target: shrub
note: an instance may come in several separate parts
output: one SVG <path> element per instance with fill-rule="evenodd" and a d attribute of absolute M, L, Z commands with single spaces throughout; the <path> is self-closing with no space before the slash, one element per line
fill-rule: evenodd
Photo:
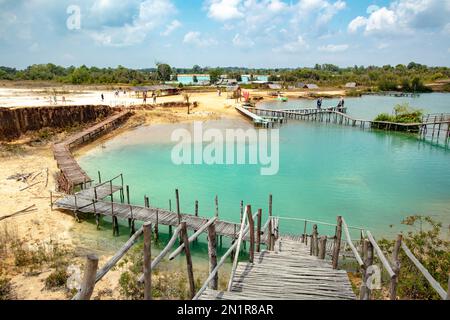
<path fill-rule="evenodd" d="M 0 278 L 0 300 L 11 300 L 13 297 L 12 291 L 12 287 L 9 279 L 4 278 Z"/>
<path fill-rule="evenodd" d="M 415 229 L 406 233 L 403 238 L 404 242 L 415 256 L 423 265 L 433 277 L 446 291 L 448 280 L 448 270 L 450 270 L 450 241 L 444 239 L 441 234 L 442 223 L 434 221 L 431 217 L 417 215 L 408 217 L 401 223 Z M 437 299 L 441 298 L 433 289 L 428 282 L 406 255 L 402 249 L 399 255 L 401 267 L 397 294 L 402 299 L 418 299 L 422 300 Z M 382 249 L 389 254 L 393 253 L 394 241 L 383 239 L 379 244 Z"/>
<path fill-rule="evenodd" d="M 62 268 L 58 268 L 48 276 L 45 280 L 45 288 L 48 289 L 52 289 L 65 287 L 69 276 L 66 270 Z"/>

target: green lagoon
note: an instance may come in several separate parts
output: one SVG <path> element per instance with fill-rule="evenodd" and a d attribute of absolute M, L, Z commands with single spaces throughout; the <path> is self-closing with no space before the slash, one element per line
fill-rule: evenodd
<path fill-rule="evenodd" d="M 214 195 L 219 196 L 219 213 L 221 219 L 238 222 L 240 213 L 240 201 L 251 204 L 253 209 L 262 208 L 264 217 L 267 217 L 268 195 L 272 192 L 274 199 L 274 215 L 334 222 L 337 215 L 343 215 L 349 225 L 366 227 L 379 236 L 393 236 L 401 227 L 400 222 L 404 217 L 415 214 L 430 215 L 444 223 L 444 231 L 450 223 L 450 150 L 424 142 L 406 134 L 377 131 L 364 131 L 359 128 L 347 127 L 329 124 L 290 120 L 287 124 L 280 126 L 280 168 L 277 175 L 261 176 L 259 165 L 174 165 L 171 160 L 171 151 L 175 144 L 170 139 L 173 130 L 182 127 L 192 131 L 192 124 L 175 124 L 140 127 L 116 137 L 82 156 L 79 160 L 82 167 L 94 178 L 100 169 L 105 180 L 123 172 L 126 184 L 130 185 L 132 202 L 136 204 L 143 204 L 144 195 L 148 195 L 153 206 L 168 208 L 168 202 L 171 198 L 174 209 L 175 188 L 180 190 L 182 212 L 193 213 L 195 200 L 199 200 L 199 211 L 201 216 L 214 216 Z M 391 112 L 396 104 L 406 102 L 415 107 L 420 107 L 426 113 L 450 112 L 450 94 L 436 94 L 423 94 L 417 98 L 404 98 L 369 96 L 345 99 L 349 114 L 372 120 L 379 112 Z M 209 121 L 203 125 L 209 128 L 253 128 L 252 124 L 243 118 Z M 287 103 L 275 102 L 263 102 L 260 106 L 271 108 L 295 108 L 314 107 L 315 101 L 295 100 Z M 282 232 L 301 232 L 304 223 L 284 220 L 281 224 Z M 324 100 L 324 106 L 337 105 L 337 100 Z"/>

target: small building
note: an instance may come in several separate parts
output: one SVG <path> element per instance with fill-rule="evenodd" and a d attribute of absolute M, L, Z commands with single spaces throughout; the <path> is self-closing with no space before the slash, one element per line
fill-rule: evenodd
<path fill-rule="evenodd" d="M 269 89 L 274 90 L 280 90 L 282 89 L 282 85 L 281 84 L 277 84 L 273 83 L 274 84 L 268 84 Z"/>
<path fill-rule="evenodd" d="M 144 92 L 150 93 L 148 92 L 150 92 L 158 94 L 160 96 L 166 96 L 175 95 L 179 94 L 179 89 L 175 87 L 169 85 L 163 84 L 159 85 L 147 86 L 136 86 L 131 88 L 132 92 L 133 90 L 139 99 Z"/>
<path fill-rule="evenodd" d="M 346 83 L 345 88 L 351 88 L 353 89 L 357 87 L 357 84 L 354 82 L 348 82 L 350 83 Z"/>
<path fill-rule="evenodd" d="M 317 89 L 319 89 L 319 86 L 315 84 L 305 84 L 303 87 L 303 88 L 312 90 Z"/>

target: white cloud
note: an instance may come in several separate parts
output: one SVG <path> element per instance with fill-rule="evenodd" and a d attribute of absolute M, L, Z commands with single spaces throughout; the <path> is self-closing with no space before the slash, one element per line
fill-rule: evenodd
<path fill-rule="evenodd" d="M 244 36 L 238 33 L 234 36 L 234 37 L 232 41 L 234 46 L 242 48 L 249 48 L 254 46 L 255 45 L 254 41 L 250 38 Z"/>
<path fill-rule="evenodd" d="M 366 11 L 368 15 L 369 14 L 370 14 L 380 9 L 381 8 L 377 5 L 370 5 L 367 9 Z"/>
<path fill-rule="evenodd" d="M 239 18 L 241 18 L 245 15 L 241 12 L 239 7 L 241 3 L 241 0 L 212 0 L 209 4 L 208 15 L 209 17 L 220 21 L 224 21 Z"/>
<path fill-rule="evenodd" d="M 289 42 L 278 48 L 274 48 L 273 50 L 274 52 L 285 53 L 297 53 L 302 52 L 310 48 L 309 47 L 309 46 L 305 40 L 302 36 L 298 36 L 296 40 Z"/>
<path fill-rule="evenodd" d="M 178 21 L 178 20 L 174 20 L 167 26 L 165 31 L 161 33 L 161 35 L 166 36 L 168 36 L 174 31 L 182 26 L 181 22 Z"/>
<path fill-rule="evenodd" d="M 143 42 L 149 32 L 164 24 L 169 16 L 176 11 L 176 9 L 171 0 L 145 0 L 139 4 L 138 14 L 134 16 L 131 22 L 120 26 L 111 26 L 103 27 L 100 31 L 94 30 L 88 30 L 87 32 L 98 44 L 108 46 L 118 46 L 116 47 L 134 45 Z M 107 0 L 102 0 L 103 5 L 109 5 L 111 1 Z"/>
<path fill-rule="evenodd" d="M 367 24 L 367 20 L 365 17 L 359 16 L 352 20 L 348 26 L 348 31 L 351 33 L 355 33 L 361 28 L 366 26 Z"/>
<path fill-rule="evenodd" d="M 369 17 L 358 17 L 351 21 L 347 28 L 350 33 L 355 33 L 360 29 L 364 30 L 364 34 L 369 35 L 385 35 L 389 36 L 393 34 L 411 34 L 418 30 L 427 30 L 428 32 L 436 30 L 444 30 L 450 14 L 450 0 L 398 0 L 391 2 L 390 6 L 384 7 L 370 6 L 367 11 Z"/>
<path fill-rule="evenodd" d="M 348 50 L 349 46 L 350 45 L 344 44 L 338 45 L 330 44 L 328 45 L 319 47 L 318 50 L 324 52 L 328 52 L 332 53 L 341 52 Z"/>
<path fill-rule="evenodd" d="M 195 45 L 199 47 L 204 47 L 217 45 L 219 43 L 213 38 L 211 38 L 203 37 L 201 33 L 199 32 L 193 31 L 189 31 L 184 37 L 183 42 L 187 44 Z"/>

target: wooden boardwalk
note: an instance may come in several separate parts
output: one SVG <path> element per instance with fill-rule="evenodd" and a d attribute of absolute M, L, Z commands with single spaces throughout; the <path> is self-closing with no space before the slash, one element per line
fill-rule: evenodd
<path fill-rule="evenodd" d="M 334 270 L 330 262 L 311 255 L 309 247 L 294 238 L 281 236 L 276 242 L 274 251 L 264 251 L 255 254 L 254 263 L 240 262 L 237 267 L 232 283 L 231 290 L 226 292 L 207 289 L 200 296 L 199 300 L 352 300 L 356 298 L 345 270 Z"/>
<path fill-rule="evenodd" d="M 72 149 L 94 139 L 110 130 L 115 128 L 120 123 L 130 116 L 130 111 L 126 110 L 112 116 L 97 124 L 71 136 L 65 140 L 53 146 L 54 157 L 60 170 L 60 173 L 58 177 L 58 185 L 60 190 L 69 193 L 73 193 L 74 189 L 78 186 L 84 189 L 87 185 L 92 183 L 92 179 L 87 174 L 79 165 L 74 158 L 71 152 Z"/>
<path fill-rule="evenodd" d="M 359 127 L 362 129 L 377 129 L 391 131 L 408 132 L 417 134 L 418 138 L 438 144 L 442 144 L 446 146 L 450 143 L 450 114 L 443 113 L 439 114 L 431 114 L 423 116 L 421 122 L 413 123 L 397 123 L 385 121 L 378 121 L 355 118 L 348 115 L 345 108 L 335 108 L 335 107 L 319 109 L 310 108 L 306 109 L 284 109 L 278 110 L 248 107 L 247 110 L 259 116 L 264 117 L 268 116 L 281 117 L 288 119 L 314 121 L 318 122 L 331 123 L 348 126 Z"/>
<path fill-rule="evenodd" d="M 89 214 L 111 217 L 115 217 L 121 219 L 131 219 L 135 221 L 146 222 L 151 222 L 155 224 L 176 227 L 179 225 L 179 218 L 177 213 L 161 208 L 140 206 L 124 203 L 123 191 L 123 187 L 111 185 L 108 183 L 104 183 L 92 188 L 86 189 L 72 195 L 67 195 L 66 197 L 56 200 L 53 205 L 54 208 Z M 236 238 L 239 232 L 240 224 L 218 220 L 215 223 L 216 231 L 219 236 L 224 236 L 232 239 Z M 186 222 L 188 230 L 198 230 L 209 221 L 210 218 L 201 217 L 190 214 L 181 213 L 181 220 Z M 103 200 L 105 198 L 110 197 L 114 200 L 113 194 L 120 191 L 120 202 L 114 202 Z M 266 237 L 263 235 L 261 242 L 265 241 Z"/>

